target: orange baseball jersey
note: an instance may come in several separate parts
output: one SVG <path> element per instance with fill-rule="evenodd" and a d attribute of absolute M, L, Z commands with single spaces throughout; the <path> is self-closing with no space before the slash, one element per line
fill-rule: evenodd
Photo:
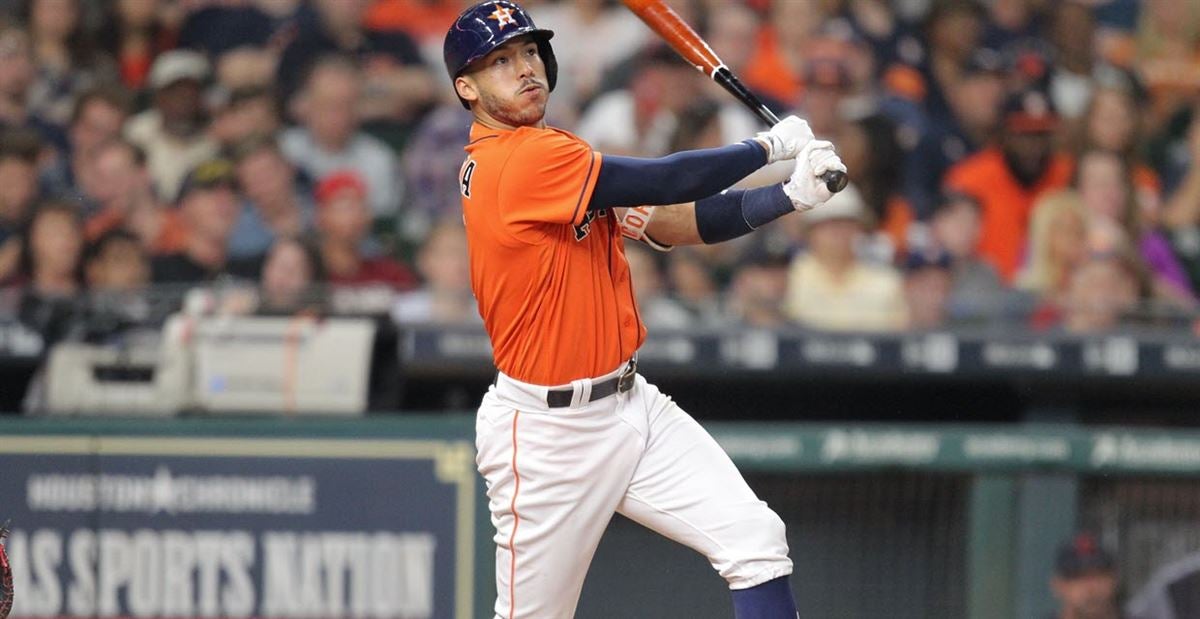
<path fill-rule="evenodd" d="M 549 386 L 609 373 L 632 356 L 645 339 L 645 328 L 639 317 L 616 214 L 610 210 L 588 211 L 603 157 L 578 137 L 559 129 L 522 127 L 515 130 L 497 130 L 475 123 L 466 150 L 468 157 L 461 168 L 460 185 L 469 249 L 472 287 L 493 346 L 494 361 L 501 372 L 520 381 Z"/>

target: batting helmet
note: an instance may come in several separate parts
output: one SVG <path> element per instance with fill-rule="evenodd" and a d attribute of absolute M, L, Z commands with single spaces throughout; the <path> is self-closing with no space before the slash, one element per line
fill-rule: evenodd
<path fill-rule="evenodd" d="M 550 30 L 537 28 L 530 16 L 517 4 L 509 0 L 490 0 L 471 7 L 461 13 L 449 30 L 444 41 L 444 61 L 452 82 L 464 72 L 470 65 L 515 37 L 531 34 L 537 43 L 539 53 L 546 69 L 549 90 L 553 90 L 556 84 L 557 64 L 549 39 L 555 34 Z M 460 97 L 463 106 L 469 108 L 468 103 Z"/>

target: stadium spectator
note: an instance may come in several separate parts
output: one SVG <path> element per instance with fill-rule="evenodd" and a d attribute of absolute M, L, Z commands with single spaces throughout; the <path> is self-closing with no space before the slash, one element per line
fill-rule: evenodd
<path fill-rule="evenodd" d="M 947 306 L 951 319 L 961 323 L 995 315 L 998 302 L 1004 294 L 1004 287 L 994 268 L 979 256 L 977 249 L 981 228 L 981 207 L 978 201 L 967 194 L 945 194 L 938 202 L 929 224 L 930 242 L 933 248 L 946 252 L 951 260 L 952 274 L 952 288 Z"/>
<path fill-rule="evenodd" d="M 265 86 L 248 86 L 235 89 L 227 94 L 214 111 L 210 133 L 225 150 L 232 150 L 241 142 L 255 136 L 275 136 L 282 128 L 278 103 L 272 90 Z"/>
<path fill-rule="evenodd" d="M 113 230 L 87 246 L 84 255 L 84 277 L 87 290 L 86 315 L 83 320 L 89 340 L 103 339 L 146 324 L 149 320 L 162 316 L 152 316 L 152 306 L 146 290 L 150 277 L 150 259 L 136 236 L 123 230 Z"/>
<path fill-rule="evenodd" d="M 1093 7 L 1081 0 L 1065 0 L 1055 4 L 1050 11 L 1049 38 L 1055 52 L 1055 61 L 1049 76 L 1049 92 L 1059 113 L 1066 119 L 1073 120 L 1081 117 L 1092 95 L 1095 83 L 1095 75 L 1104 68 L 1096 59 L 1094 51 L 1096 22 L 1093 13 Z"/>
<path fill-rule="evenodd" d="M 84 275 L 87 288 L 91 293 L 135 293 L 143 291 L 150 279 L 150 258 L 143 247 L 138 237 L 127 231 L 118 229 L 107 232 L 87 247 L 84 259 Z"/>
<path fill-rule="evenodd" d="M 636 68 L 627 87 L 602 94 L 590 105 L 580 119 L 575 132 L 595 148 L 606 153 L 651 157 L 666 154 L 671 137 L 677 126 L 679 114 L 699 97 L 702 77 L 673 51 L 663 45 L 656 45 L 643 51 L 636 61 Z"/>
<path fill-rule="evenodd" d="M 36 78 L 36 72 L 30 39 L 26 31 L 0 18 L 0 128 L 26 128 L 36 131 L 46 144 L 59 150 L 65 150 L 66 138 L 59 128 L 41 118 L 30 109 L 30 90 Z"/>
<path fill-rule="evenodd" d="M 460 219 L 449 218 L 441 221 L 434 226 L 417 255 L 417 268 L 422 278 L 422 285 L 415 290 L 398 294 L 390 315 L 398 324 L 425 323 L 462 324 L 482 323 L 470 287 L 470 276 L 465 229 Z"/>
<path fill-rule="evenodd" d="M 803 216 L 808 227 L 808 250 L 793 260 L 789 271 L 785 310 L 791 319 L 817 329 L 841 331 L 893 331 L 905 328 L 908 321 L 901 276 L 892 267 L 867 263 L 856 254 L 855 248 L 869 224 L 869 213 L 858 190 L 851 184 L 821 207 L 808 212 Z"/>
<path fill-rule="evenodd" d="M 549 5 L 538 10 L 537 22 L 540 27 L 555 31 L 556 40 L 572 41 L 570 45 L 560 46 L 561 52 L 556 48 L 556 57 L 563 66 L 570 66 L 573 70 L 561 72 L 549 112 L 560 122 L 574 123 L 576 114 L 590 100 L 597 95 L 605 73 L 639 51 L 650 38 L 652 34 L 633 13 L 621 7 L 598 0 L 577 0 Z"/>
<path fill-rule="evenodd" d="M 917 66 L 920 76 L 915 94 L 932 122 L 944 122 L 952 117 L 953 112 L 950 106 L 950 93 L 959 87 L 969 61 L 979 48 L 986 16 L 981 4 L 973 0 L 934 0 L 923 25 L 928 47 L 927 54 Z"/>
<path fill-rule="evenodd" d="M 329 285 L 336 287 L 359 288 L 380 287 L 393 291 L 404 291 L 416 286 L 416 278 L 407 267 L 387 256 L 365 256 L 362 251 L 363 243 L 369 233 L 370 212 L 367 206 L 369 187 L 355 171 L 337 171 L 323 178 L 318 184 L 315 191 L 317 202 L 317 225 L 322 258 Z"/>
<path fill-rule="evenodd" d="M 365 118 L 410 122 L 430 103 L 436 100 L 435 81 L 423 65 L 419 49 L 409 36 L 400 31 L 366 31 L 363 26 L 368 0 L 312 0 L 317 19 L 303 20 L 299 35 L 285 48 L 278 66 L 277 84 L 284 99 L 288 100 L 300 87 L 306 76 L 323 57 L 330 55 L 346 55 L 355 59 L 368 78 L 371 87 L 354 99 L 360 104 Z"/>
<path fill-rule="evenodd" d="M 679 303 L 692 314 L 695 326 L 710 326 L 722 323 L 722 314 L 720 309 L 721 291 L 707 255 L 700 252 L 698 247 L 683 247 L 674 249 L 668 256 L 667 272 L 670 289 Z"/>
<path fill-rule="evenodd" d="M 36 162 L 40 145 L 36 135 L 28 131 L 7 130 L 0 133 L 0 281 L 8 281 L 17 275 L 22 249 L 21 232 L 38 196 Z"/>
<path fill-rule="evenodd" d="M 1034 295 L 1045 307 L 1060 307 L 1063 303 L 1075 269 L 1088 254 L 1088 224 L 1087 213 L 1078 194 L 1072 191 L 1063 191 L 1050 194 L 1039 200 L 1033 211 L 1029 235 L 1028 260 L 1017 278 L 1017 287 Z M 1034 316 L 1035 326 L 1044 327 L 1050 320 L 1043 317 Z"/>
<path fill-rule="evenodd" d="M 1101 547 L 1095 536 L 1082 532 L 1058 549 L 1055 560 L 1055 571 L 1050 583 L 1051 589 L 1058 602 L 1058 609 L 1049 619 L 1121 619 L 1121 614 L 1117 603 L 1118 583 L 1115 559 Z"/>
<path fill-rule="evenodd" d="M 167 210 L 155 195 L 146 165 L 145 154 L 133 143 L 117 138 L 98 146 L 88 167 L 88 192 L 98 208 L 86 218 L 85 233 L 87 241 L 94 242 L 111 231 L 119 229 L 132 233 L 141 240 L 145 249 L 152 255 L 164 255 L 182 250 L 187 234 L 176 213 Z"/>
<path fill-rule="evenodd" d="M 726 308 L 727 320 L 744 327 L 760 329 L 777 329 L 785 327 L 789 322 L 783 311 L 788 275 L 788 262 L 783 256 L 762 255 L 748 261 L 734 274 L 730 287 Z"/>
<path fill-rule="evenodd" d="M 1112 230 L 1121 237 L 1121 243 L 1135 247 L 1152 274 L 1155 293 L 1158 297 L 1188 303 L 1194 300 L 1194 293 L 1186 272 L 1177 260 L 1165 235 L 1155 227 L 1154 213 L 1141 208 L 1135 201 L 1132 173 L 1125 161 L 1113 152 L 1094 150 L 1083 153 L 1077 164 L 1075 184 L 1089 217 L 1089 224 L 1094 231 L 1102 234 Z"/>
<path fill-rule="evenodd" d="M 177 202 L 178 214 L 188 230 L 182 251 L 155 257 L 152 263 L 152 280 L 157 284 L 189 284 L 211 281 L 224 274 L 256 279 L 259 273 L 259 260 L 231 260 L 228 251 L 229 238 L 237 218 L 238 197 L 235 192 L 236 178 L 233 163 L 223 159 L 213 159 L 201 163 L 188 173 L 181 186 Z"/>
<path fill-rule="evenodd" d="M 197 52 L 186 50 L 173 50 L 157 57 L 148 78 L 148 85 L 153 92 L 153 107 L 130 119 L 126 126 L 126 137 L 143 149 L 147 156 L 148 168 L 160 199 L 171 200 L 179 192 L 180 184 L 190 169 L 217 154 L 218 145 L 206 132 L 208 120 L 202 102 L 202 88 L 210 73 L 208 61 Z"/>
<path fill-rule="evenodd" d="M 1041 15 L 1035 0 L 997 0 L 987 4 L 989 18 L 986 22 L 982 43 L 983 47 L 992 50 L 1002 50 L 1014 44 L 1027 40 L 1037 38 L 1041 25 Z"/>
<path fill-rule="evenodd" d="M 139 91 L 144 87 L 152 65 L 157 56 L 175 47 L 178 33 L 161 19 L 162 5 L 158 2 L 142 0 L 114 0 L 108 3 L 103 27 L 99 33 L 101 46 L 116 63 L 121 82 L 128 89 Z"/>
<path fill-rule="evenodd" d="M 370 196 L 369 205 L 374 218 L 396 218 L 402 188 L 397 183 L 398 161 L 392 150 L 383 143 L 361 131 L 357 107 L 363 87 L 363 74 L 349 57 L 329 56 L 323 58 L 314 66 L 303 90 L 291 104 L 303 126 L 290 128 L 282 134 L 281 143 L 285 155 L 312 179 L 320 179 L 338 170 L 353 169 L 361 176 Z"/>
<path fill-rule="evenodd" d="M 456 101 L 438 107 L 429 113 L 415 130 L 401 156 L 401 175 L 405 189 L 398 230 L 405 241 L 415 246 L 420 244 L 436 222 L 444 218 L 461 214 L 461 170 L 464 160 L 464 148 L 469 140 L 472 115 Z"/>
<path fill-rule="evenodd" d="M 918 217 L 926 219 L 936 204 L 941 191 L 943 179 L 951 167 L 979 150 L 989 143 L 1000 121 L 1000 108 L 1004 94 L 1000 57 L 986 48 L 973 54 L 964 68 L 959 85 L 946 93 L 950 114 L 939 122 L 927 123 L 911 153 L 903 159 L 904 191 L 910 206 Z"/>
<path fill-rule="evenodd" d="M 947 252 L 935 249 L 910 253 L 904 263 L 904 292 L 909 320 L 908 328 L 915 330 L 930 330 L 942 328 L 949 322 L 950 299 L 954 284 L 953 265 L 951 257 Z"/>
<path fill-rule="evenodd" d="M 1159 129 L 1181 108 L 1189 107 L 1200 84 L 1197 53 L 1200 48 L 1200 30 L 1196 26 L 1200 13 L 1200 8 L 1193 3 L 1170 0 L 1144 0 L 1140 11 L 1137 38 L 1137 69 L 1141 80 L 1153 95 L 1145 112 L 1148 125 L 1152 131 Z"/>
<path fill-rule="evenodd" d="M 1058 118 L 1048 97 L 1040 91 L 1030 90 L 1012 94 L 1005 103 L 1002 121 L 1004 130 L 999 142 L 954 165 L 947 173 L 945 185 L 951 190 L 969 194 L 982 204 L 982 231 L 979 248 L 981 256 L 995 267 L 1005 281 L 1012 281 L 1020 264 L 1033 203 L 1044 193 L 1064 187 L 1070 182 L 1071 162 L 1068 156 L 1055 153 L 1053 132 L 1058 128 Z"/>
<path fill-rule="evenodd" d="M 277 238 L 294 237 L 299 238 L 314 229 L 315 206 L 305 184 L 301 182 L 296 169 L 284 156 L 275 140 L 265 136 L 244 141 L 233 151 L 239 187 L 245 198 L 229 242 L 230 257 L 245 258 L 263 255 Z"/>
<path fill-rule="evenodd" d="M 119 136 L 125 123 L 133 109 L 133 98 L 121 87 L 111 84 L 101 84 L 80 94 L 74 103 L 67 132 L 69 150 L 57 158 L 42 174 L 42 183 L 47 194 L 63 197 L 70 197 L 82 202 L 91 200 L 83 187 L 90 160 L 99 146 Z"/>
<path fill-rule="evenodd" d="M 744 76 L 745 83 L 753 90 L 785 104 L 793 104 L 798 101 L 804 87 L 803 78 L 803 59 L 807 58 L 810 45 L 824 20 L 828 17 L 823 2 L 769 2 L 767 15 L 760 32 L 754 43 L 755 49 Z"/>
<path fill-rule="evenodd" d="M 32 44 L 37 77 L 30 89 L 28 104 L 33 113 L 59 127 L 66 127 L 75 100 L 82 91 L 103 82 L 110 82 L 116 78 L 115 68 L 109 58 L 95 45 L 90 32 L 83 22 L 81 0 L 24 0 L 17 14 L 28 30 Z"/>
<path fill-rule="evenodd" d="M 41 334 L 47 343 L 56 342 L 68 335 L 75 323 L 77 304 L 76 296 L 81 289 L 81 256 L 84 242 L 82 223 L 74 206 L 61 202 L 41 202 L 31 215 L 22 244 L 22 273 L 24 288 L 18 315 L 21 322 Z"/>
<path fill-rule="evenodd" d="M 629 266 L 630 278 L 638 305 L 639 316 L 647 327 L 668 330 L 682 330 L 692 326 L 692 315 L 676 301 L 667 296 L 663 281 L 662 271 L 654 251 L 640 243 L 626 243 L 625 254 Z"/>
<path fill-rule="evenodd" d="M 1196 116 L 1187 130 L 1186 148 L 1182 149 L 1187 160 L 1186 172 L 1175 191 L 1166 201 L 1163 208 L 1162 219 L 1165 228 L 1169 230 L 1173 247 L 1189 274 L 1194 289 L 1200 286 L 1200 116 Z"/>
<path fill-rule="evenodd" d="M 260 296 L 256 313 L 261 315 L 288 316 L 302 313 L 319 315 L 324 312 L 323 291 L 324 274 L 319 252 L 307 243 L 293 237 L 280 237 L 271 245 L 262 266 Z"/>
<path fill-rule="evenodd" d="M 210 58 L 216 58 L 229 51 L 241 48 L 260 48 L 265 46 L 275 31 L 274 21 L 253 2 L 223 2 L 203 5 L 187 14 L 181 25 L 178 37 L 178 46 L 200 51 Z"/>
<path fill-rule="evenodd" d="M 850 72 L 850 67 L 844 58 L 826 56 L 805 60 L 802 73 L 805 81 L 805 89 L 801 98 L 797 114 L 808 121 L 815 135 L 821 139 L 833 139 L 840 135 L 848 121 L 845 116 L 844 103 L 849 95 L 853 83 Z"/>

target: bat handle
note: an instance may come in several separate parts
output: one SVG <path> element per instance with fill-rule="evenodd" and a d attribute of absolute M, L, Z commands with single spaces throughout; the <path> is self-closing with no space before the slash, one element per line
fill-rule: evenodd
<path fill-rule="evenodd" d="M 734 74 L 727 68 L 723 66 L 713 73 L 712 78 L 719 84 L 741 101 L 767 125 L 772 127 L 780 122 L 778 116 L 763 103 L 759 98 L 746 88 Z M 849 182 L 846 173 L 836 170 L 830 170 L 820 176 L 830 193 L 837 193 L 843 190 Z"/>

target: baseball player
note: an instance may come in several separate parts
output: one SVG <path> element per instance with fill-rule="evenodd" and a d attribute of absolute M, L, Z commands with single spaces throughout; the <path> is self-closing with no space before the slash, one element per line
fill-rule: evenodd
<path fill-rule="evenodd" d="M 831 197 L 820 174 L 845 168 L 830 143 L 816 140 L 805 122 L 792 116 L 750 140 L 721 148 L 682 152 L 656 160 L 602 155 L 568 132 L 546 126 L 543 115 L 558 69 L 550 42 L 553 32 L 537 28 L 525 10 L 509 0 L 490 0 L 463 11 L 445 36 L 444 59 L 457 96 L 475 115 L 460 179 L 473 290 L 493 346 L 498 375 L 477 412 L 477 465 L 486 482 L 496 546 L 497 618 L 562 619 L 573 616 L 592 555 L 614 511 L 705 555 L 730 586 L 737 619 L 794 619 L 797 614 L 787 579 L 792 570 L 782 520 L 754 495 L 726 454 L 696 421 L 636 372 L 635 355 L 646 333 L 638 314 L 623 249 L 625 237 L 660 248 L 731 240 L 787 213 L 810 209 Z M 788 182 L 760 189 L 723 191 L 764 165 L 794 158 L 795 170 Z"/>

